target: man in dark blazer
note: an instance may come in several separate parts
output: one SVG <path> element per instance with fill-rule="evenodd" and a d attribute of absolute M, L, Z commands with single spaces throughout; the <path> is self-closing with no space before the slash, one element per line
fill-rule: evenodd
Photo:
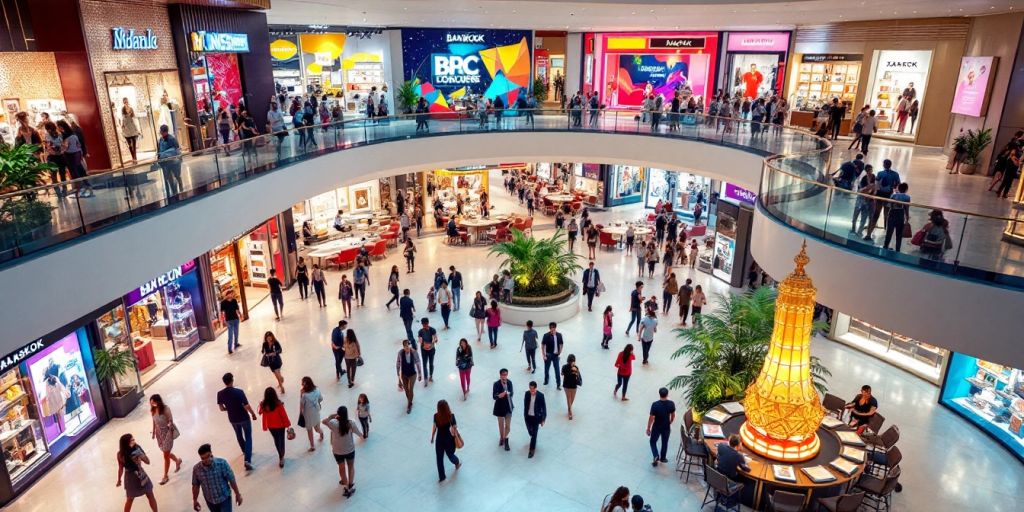
<path fill-rule="evenodd" d="M 499 440 L 499 446 L 503 446 L 506 452 L 510 450 L 508 438 L 512 417 L 512 412 L 514 408 L 512 399 L 513 393 L 513 386 L 510 380 L 508 380 L 508 369 L 502 368 L 499 372 L 500 379 L 495 381 L 492 387 L 492 398 L 494 402 L 492 413 L 497 418 L 500 437 Z"/>
<path fill-rule="evenodd" d="M 529 391 L 524 396 L 524 416 L 526 427 L 530 436 L 529 454 L 527 458 L 533 458 L 536 446 L 537 438 L 540 426 L 543 426 L 546 420 L 546 404 L 544 394 L 538 391 L 536 381 L 529 382 Z"/>
<path fill-rule="evenodd" d="M 589 264 L 589 268 L 584 271 L 583 274 L 582 284 L 584 292 L 587 297 L 587 303 L 588 311 L 592 311 L 592 303 L 595 295 L 596 295 L 601 284 L 600 272 L 594 267 L 594 263 L 592 260 Z"/>

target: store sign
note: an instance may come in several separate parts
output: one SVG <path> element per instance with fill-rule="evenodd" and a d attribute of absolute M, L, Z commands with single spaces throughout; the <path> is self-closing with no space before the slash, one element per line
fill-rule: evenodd
<path fill-rule="evenodd" d="M 960 69 L 951 112 L 957 114 L 979 117 L 986 114 L 991 86 L 995 73 L 996 57 L 990 56 L 973 57 L 963 57 Z"/>
<path fill-rule="evenodd" d="M 732 52 L 787 52 L 789 48 L 789 33 L 730 33 L 728 37 L 727 51 Z"/>
<path fill-rule="evenodd" d="M 890 71 L 899 71 L 914 72 L 923 71 L 924 67 L 920 61 L 916 60 L 886 60 L 882 62 L 883 70 Z"/>
<path fill-rule="evenodd" d="M 649 48 L 674 49 L 672 48 L 689 49 L 697 49 L 704 48 L 706 44 L 706 38 L 700 37 L 678 37 L 674 38 L 649 38 Z"/>
<path fill-rule="evenodd" d="M 801 57 L 801 62 L 806 63 L 835 62 L 857 62 L 862 61 L 863 57 L 861 54 L 803 54 Z"/>
<path fill-rule="evenodd" d="M 0 374 L 19 364 L 24 360 L 45 348 L 46 345 L 41 338 L 24 346 L 0 360 Z"/>
<path fill-rule="evenodd" d="M 135 29 L 128 29 L 120 27 L 115 27 L 111 29 L 112 37 L 112 50 L 154 50 L 158 49 L 158 37 L 153 33 L 152 29 L 146 29 L 144 33 L 137 33 Z"/>
<path fill-rule="evenodd" d="M 127 295 L 126 301 L 129 305 L 136 303 L 143 298 L 157 291 L 164 286 L 176 280 L 185 274 L 193 270 L 196 266 L 195 260 L 190 260 L 177 267 L 171 269 L 143 284 L 138 288 L 134 290 Z"/>
<path fill-rule="evenodd" d="M 193 52 L 215 52 L 238 53 L 245 53 L 249 52 L 248 38 L 246 34 L 236 33 L 222 33 L 214 32 L 199 31 L 191 33 L 191 47 Z"/>
<path fill-rule="evenodd" d="M 725 198 L 743 203 L 754 204 L 757 196 L 755 192 L 743 188 L 727 182 L 723 186 L 723 194 Z"/>
<path fill-rule="evenodd" d="M 433 83 L 443 85 L 457 85 L 480 84 L 482 80 L 481 73 L 481 61 L 478 55 L 463 56 L 451 54 L 431 54 L 431 75 Z"/>

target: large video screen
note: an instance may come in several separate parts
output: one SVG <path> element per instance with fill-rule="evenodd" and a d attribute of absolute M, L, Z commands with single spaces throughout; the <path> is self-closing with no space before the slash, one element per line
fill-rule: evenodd
<path fill-rule="evenodd" d="M 607 69 L 615 69 L 615 84 L 612 101 L 613 106 L 637 107 L 642 105 L 644 98 L 652 94 L 664 96 L 666 101 L 671 101 L 675 92 L 689 86 L 693 95 L 704 96 L 708 72 L 708 54 L 616 54 L 609 55 Z"/>

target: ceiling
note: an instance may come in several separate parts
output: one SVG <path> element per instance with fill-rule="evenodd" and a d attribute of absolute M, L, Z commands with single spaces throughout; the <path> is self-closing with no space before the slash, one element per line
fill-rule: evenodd
<path fill-rule="evenodd" d="M 766 0 L 756 2 L 745 0 L 405 0 L 272 0 L 268 17 L 271 24 L 308 24 L 389 27 L 518 28 L 523 29 L 585 31 L 710 29 L 769 29 L 847 21 L 958 16 L 995 15 L 1024 9 L 1024 0 Z"/>

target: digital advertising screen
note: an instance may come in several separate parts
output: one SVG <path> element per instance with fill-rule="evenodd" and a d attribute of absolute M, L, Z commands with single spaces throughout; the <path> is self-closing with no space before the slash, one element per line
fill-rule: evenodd
<path fill-rule="evenodd" d="M 703 78 L 707 76 L 707 55 L 648 55 L 620 54 L 609 56 L 609 70 L 613 65 L 612 60 L 617 64 L 616 81 L 616 92 L 613 105 L 632 106 L 641 106 L 644 98 L 652 94 L 664 96 L 666 100 L 671 100 L 675 91 L 690 82 L 691 69 L 695 67 Z M 699 91 L 694 89 L 694 95 L 704 95 L 702 79 Z"/>
<path fill-rule="evenodd" d="M 513 106 L 520 95 L 528 91 L 531 85 L 532 35 L 531 31 L 467 29 L 454 30 L 422 28 L 402 29 L 402 46 L 404 79 L 414 81 L 419 95 L 426 98 L 431 112 L 449 112 L 454 110 L 454 103 L 470 95 L 482 95 L 491 100 L 501 98 L 506 107 Z"/>
<path fill-rule="evenodd" d="M 26 363 L 40 410 L 44 435 L 47 446 L 51 446 L 59 439 L 65 436 L 73 436 L 98 419 L 92 399 L 85 362 L 83 357 L 81 340 L 87 339 L 84 329 L 80 328 L 27 359 Z"/>
<path fill-rule="evenodd" d="M 960 69 L 951 112 L 957 114 L 979 117 L 985 115 L 987 110 L 988 98 L 992 80 L 995 75 L 996 56 L 980 56 L 978 57 L 963 57 Z"/>

